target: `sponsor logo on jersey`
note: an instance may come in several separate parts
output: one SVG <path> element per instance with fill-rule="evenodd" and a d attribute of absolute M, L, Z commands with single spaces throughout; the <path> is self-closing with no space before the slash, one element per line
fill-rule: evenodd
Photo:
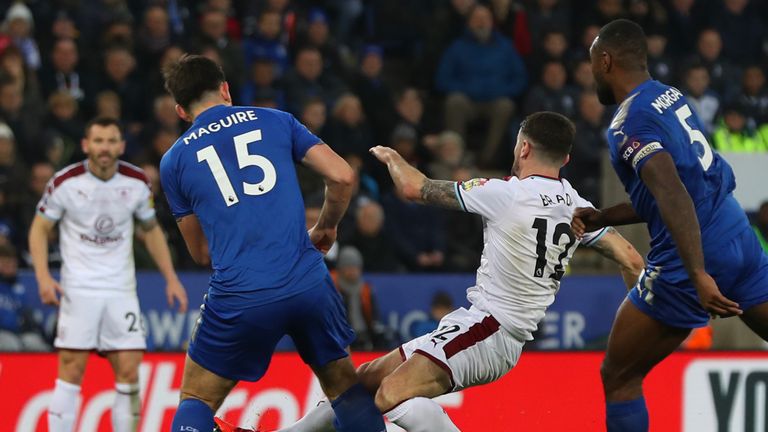
<path fill-rule="evenodd" d="M 636 153 L 632 159 L 632 167 L 635 168 L 637 167 L 638 163 L 646 157 L 656 152 L 657 151 L 662 150 L 662 146 L 657 142 L 653 142 L 648 144 L 643 147 Z"/>
<path fill-rule="evenodd" d="M 624 152 L 622 153 L 622 157 L 625 161 L 629 161 L 632 154 L 641 146 L 640 142 L 635 140 L 636 141 L 632 141 L 629 145 L 624 146 Z"/>
<path fill-rule="evenodd" d="M 123 240 L 124 238 L 122 234 L 118 235 L 114 237 L 106 236 L 90 236 L 86 234 L 81 234 L 80 239 L 85 242 L 94 244 L 100 246 L 119 242 Z"/>
<path fill-rule="evenodd" d="M 482 178 L 477 178 L 473 179 L 461 182 L 461 186 L 464 191 L 468 191 L 475 187 L 479 187 L 485 185 L 488 181 L 488 179 Z"/>

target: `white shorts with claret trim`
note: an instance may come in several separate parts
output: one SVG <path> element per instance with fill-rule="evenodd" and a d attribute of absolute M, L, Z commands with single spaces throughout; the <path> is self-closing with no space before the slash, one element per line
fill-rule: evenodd
<path fill-rule="evenodd" d="M 57 328 L 57 336 L 54 343 L 55 348 L 79 350 L 115 351 L 126 350 L 146 350 L 144 322 L 142 320 L 137 295 L 130 293 L 125 295 L 95 296 L 81 293 L 74 290 L 66 290 L 61 299 Z"/>
<path fill-rule="evenodd" d="M 488 313 L 479 310 L 474 306 L 469 309 L 460 308 L 445 316 L 440 322 L 437 330 L 406 343 L 399 348 L 404 361 L 417 353 L 425 356 L 442 368 L 450 375 L 453 385 L 452 391 L 457 391 L 468 387 L 485 384 L 501 378 L 515 366 L 520 356 L 524 343 L 502 328 L 496 319 Z"/>

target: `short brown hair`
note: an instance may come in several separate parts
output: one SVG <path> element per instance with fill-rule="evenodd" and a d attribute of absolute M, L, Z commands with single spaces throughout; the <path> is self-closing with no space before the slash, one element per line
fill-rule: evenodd
<path fill-rule="evenodd" d="M 164 71 L 165 87 L 179 105 L 186 110 L 193 104 L 201 99 L 206 93 L 218 90 L 219 86 L 225 81 L 225 76 L 221 66 L 206 57 L 198 55 L 184 55 L 177 61 L 168 66 Z"/>
<path fill-rule="evenodd" d="M 559 161 L 563 159 L 570 153 L 575 135 L 575 126 L 568 118 L 561 114 L 547 111 L 532 113 L 521 123 L 520 132 L 530 139 L 533 143 L 534 147 L 539 147 L 552 161 Z"/>
<path fill-rule="evenodd" d="M 92 119 L 86 124 L 85 129 L 85 135 L 87 138 L 92 127 L 97 125 L 102 127 L 115 126 L 120 133 L 122 138 L 123 132 L 121 126 L 118 120 L 110 117 L 101 116 Z"/>

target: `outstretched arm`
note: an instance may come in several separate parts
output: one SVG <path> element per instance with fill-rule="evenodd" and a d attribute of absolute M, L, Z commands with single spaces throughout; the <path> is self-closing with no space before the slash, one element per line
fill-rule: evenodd
<path fill-rule="evenodd" d="M 644 260 L 631 243 L 626 240 L 622 235 L 612 227 L 608 227 L 605 232 L 595 243 L 589 246 L 605 257 L 618 264 L 627 289 L 631 289 L 637 281 L 644 267 Z"/>
<path fill-rule="evenodd" d="M 644 222 L 636 213 L 630 202 L 626 202 L 605 209 L 599 210 L 589 207 L 577 208 L 574 214 L 572 222 L 572 228 L 575 234 L 580 237 L 586 232 L 594 231 L 607 226 L 619 226 L 639 223 Z"/>
<path fill-rule="evenodd" d="M 688 274 L 698 293 L 701 304 L 708 312 L 723 317 L 741 314 L 738 304 L 728 299 L 721 294 L 715 281 L 705 270 L 699 223 L 693 202 L 679 177 L 671 156 L 666 152 L 659 152 L 649 158 L 641 168 L 640 177 L 654 197 L 661 216 L 673 239 Z"/>
<path fill-rule="evenodd" d="M 461 205 L 456 195 L 455 182 L 430 179 L 417 169 L 404 160 L 396 151 L 388 147 L 376 146 L 369 151 L 379 160 L 386 164 L 390 174 L 398 191 L 408 200 L 450 209 L 461 210 Z"/>

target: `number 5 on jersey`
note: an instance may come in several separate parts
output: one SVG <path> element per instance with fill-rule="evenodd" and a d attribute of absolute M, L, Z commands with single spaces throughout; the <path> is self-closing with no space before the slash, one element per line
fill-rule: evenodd
<path fill-rule="evenodd" d="M 238 165 L 240 169 L 250 166 L 258 166 L 264 173 L 264 179 L 257 184 L 242 182 L 243 193 L 256 196 L 265 194 L 274 188 L 276 181 L 276 171 L 273 164 L 264 156 L 248 153 L 248 145 L 262 140 L 261 129 L 234 136 L 234 141 Z M 239 202 L 239 198 L 225 170 L 220 158 L 213 145 L 209 145 L 197 152 L 198 162 L 206 162 L 227 206 L 235 205 Z"/>

